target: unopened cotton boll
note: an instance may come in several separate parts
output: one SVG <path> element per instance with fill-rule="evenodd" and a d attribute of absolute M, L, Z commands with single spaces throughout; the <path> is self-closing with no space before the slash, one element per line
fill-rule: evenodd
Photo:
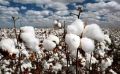
<path fill-rule="evenodd" d="M 81 41 L 81 47 L 85 52 L 90 53 L 95 49 L 95 46 L 94 41 L 88 38 L 82 38 Z"/>
<path fill-rule="evenodd" d="M 59 44 L 59 38 L 57 36 L 53 35 L 48 35 L 50 36 L 46 39 L 53 41 L 55 41 L 56 44 Z"/>
<path fill-rule="evenodd" d="M 50 40 L 46 39 L 43 41 L 43 47 L 47 50 L 53 50 L 56 46 L 56 44 Z"/>
<path fill-rule="evenodd" d="M 79 47 L 80 43 L 80 37 L 74 34 L 66 34 L 65 39 L 66 44 L 67 44 L 70 49 L 71 50 L 75 50 Z"/>
<path fill-rule="evenodd" d="M 67 26 L 67 33 L 73 33 L 71 34 L 81 35 L 82 31 L 83 33 L 84 27 L 84 22 L 82 20 L 78 19 L 76 20 L 72 23 L 72 24 Z"/>
<path fill-rule="evenodd" d="M 100 27 L 96 24 L 90 24 L 92 25 L 87 25 L 85 28 L 84 33 L 83 31 L 83 36 L 86 37 L 90 38 L 94 40 L 96 40 L 100 42 L 104 40 L 104 35 Z"/>

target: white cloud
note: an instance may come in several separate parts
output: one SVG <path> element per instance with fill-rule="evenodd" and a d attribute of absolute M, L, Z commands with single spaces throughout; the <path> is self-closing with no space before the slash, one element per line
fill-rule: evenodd
<path fill-rule="evenodd" d="M 10 7 L 0 6 L 0 13 L 4 15 L 8 15 L 12 16 L 20 14 L 18 12 L 19 8 L 17 7 Z"/>
<path fill-rule="evenodd" d="M 53 2 L 55 3 L 48 4 L 48 8 L 49 7 L 56 10 L 67 10 L 67 6 L 63 3 L 57 2 Z"/>
<path fill-rule="evenodd" d="M 0 4 L 7 5 L 9 5 L 9 2 L 5 0 L 0 0 Z"/>
<path fill-rule="evenodd" d="M 22 11 L 23 10 L 26 10 L 28 8 L 24 6 L 21 6 Z"/>

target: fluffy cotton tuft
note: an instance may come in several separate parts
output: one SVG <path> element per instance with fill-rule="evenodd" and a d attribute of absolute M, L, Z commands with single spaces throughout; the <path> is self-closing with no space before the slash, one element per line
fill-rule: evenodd
<path fill-rule="evenodd" d="M 104 60 L 102 60 L 101 65 L 101 67 L 103 71 L 107 68 L 112 65 L 112 60 L 109 59 L 111 58 L 107 58 Z"/>
<path fill-rule="evenodd" d="M 104 40 L 109 44 L 111 44 L 111 39 L 108 37 L 110 36 L 106 34 L 105 36 L 104 34 L 105 38 Z"/>
<path fill-rule="evenodd" d="M 55 48 L 56 46 L 56 44 L 50 40 L 46 39 L 43 41 L 43 47 L 47 50 L 51 50 Z"/>
<path fill-rule="evenodd" d="M 80 37 L 74 34 L 66 34 L 65 39 L 66 44 L 67 44 L 70 49 L 71 50 L 75 50 L 79 47 L 80 43 Z"/>
<path fill-rule="evenodd" d="M 35 38 L 35 35 L 34 28 L 30 26 L 24 26 L 26 27 L 22 27 L 20 28 L 22 32 L 21 31 L 20 37 L 25 44 L 26 47 L 29 48 L 35 52 L 37 52 L 38 54 L 39 50 L 39 39 Z"/>
<path fill-rule="evenodd" d="M 100 42 L 104 40 L 104 34 L 101 29 L 97 24 L 90 24 L 92 25 L 87 25 L 85 28 L 84 33 L 83 31 L 83 36 L 86 37 L 90 38 L 94 40 L 96 40 Z"/>
<path fill-rule="evenodd" d="M 84 26 L 84 22 L 82 20 L 78 19 L 76 20 L 72 23 L 72 24 L 67 26 L 67 33 L 69 34 L 70 33 L 78 35 L 81 35 L 82 31 L 83 33 Z"/>
<path fill-rule="evenodd" d="M 53 41 L 55 41 L 56 44 L 59 44 L 59 38 L 57 36 L 53 35 L 48 35 L 50 36 L 46 39 Z"/>
<path fill-rule="evenodd" d="M 15 48 L 15 44 L 13 40 L 13 39 L 8 38 L 6 39 L 2 39 L 0 42 L 0 47 L 3 51 L 7 51 L 11 54 L 15 54 L 19 53 L 19 50 Z"/>
<path fill-rule="evenodd" d="M 25 26 L 20 28 L 21 32 L 34 32 L 34 28 L 31 26 Z"/>
<path fill-rule="evenodd" d="M 82 38 L 81 41 L 81 46 L 84 51 L 88 53 L 91 53 L 94 49 L 95 48 L 94 41 L 88 38 Z"/>

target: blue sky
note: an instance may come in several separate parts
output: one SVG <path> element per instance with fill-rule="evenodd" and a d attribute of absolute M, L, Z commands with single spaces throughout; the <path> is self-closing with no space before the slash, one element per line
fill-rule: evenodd
<path fill-rule="evenodd" d="M 53 21 L 56 19 L 59 19 L 62 23 L 63 21 L 70 22 L 74 21 L 77 17 L 69 14 L 72 12 L 77 14 L 78 12 L 76 10 L 77 7 L 82 7 L 84 11 L 81 15 L 81 19 L 83 20 L 87 20 L 90 23 L 104 24 L 105 23 L 106 25 L 110 23 L 110 24 L 114 24 L 119 22 L 120 20 L 120 14 L 119 16 L 120 10 L 120 1 L 118 0 L 0 0 L 0 27 L 12 27 L 13 25 L 13 23 L 11 19 L 11 16 L 15 16 L 20 18 L 17 21 L 17 26 L 30 25 L 37 27 L 48 27 L 53 25 Z M 68 24 L 70 24 L 69 22 Z"/>

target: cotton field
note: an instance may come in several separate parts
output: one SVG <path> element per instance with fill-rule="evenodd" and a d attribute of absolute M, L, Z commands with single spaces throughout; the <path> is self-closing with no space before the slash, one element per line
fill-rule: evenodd
<path fill-rule="evenodd" d="M 11 29 L 0 29 L 0 74 L 120 74 L 120 30 L 118 29 L 108 29 L 104 28 L 104 29 L 95 23 L 91 24 L 85 24 L 85 22 L 79 19 L 77 19 L 69 25 L 64 26 L 59 22 L 55 21 L 56 27 L 52 28 L 35 28 L 31 26 L 23 26 L 18 29 L 15 28 Z M 14 32 L 16 29 L 16 33 Z M 54 28 L 59 27 L 56 29 Z"/>

